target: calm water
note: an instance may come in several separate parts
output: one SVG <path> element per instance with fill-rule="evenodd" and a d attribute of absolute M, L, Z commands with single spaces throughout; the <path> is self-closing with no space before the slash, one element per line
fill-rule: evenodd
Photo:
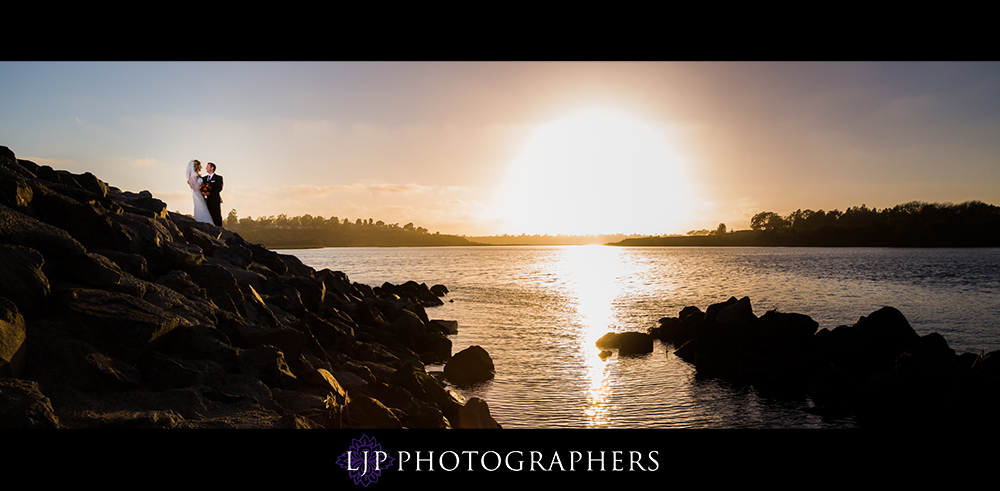
<path fill-rule="evenodd" d="M 939 331 L 958 353 L 1000 350 L 1000 249 L 781 248 L 626 248 L 595 246 L 558 247 L 335 248 L 287 251 L 314 268 L 344 271 L 352 281 L 375 286 L 412 280 L 430 285 L 441 283 L 451 289 L 444 306 L 427 309 L 429 317 L 459 321 L 459 334 L 452 337 L 454 352 L 476 344 L 488 350 L 498 370 L 495 380 L 458 392 L 485 398 L 495 419 L 507 428 L 806 428 L 853 427 L 853 420 L 831 420 L 807 413 L 811 401 L 773 398 L 722 382 L 695 380 L 693 367 L 673 355 L 673 349 L 657 342 L 653 353 L 641 357 L 600 359 L 594 341 L 608 331 L 644 331 L 664 316 L 676 316 L 684 306 L 705 307 L 732 297 L 749 296 L 758 316 L 771 309 L 807 314 L 826 328 L 849 324 L 887 304 L 901 310 L 919 335 Z"/>

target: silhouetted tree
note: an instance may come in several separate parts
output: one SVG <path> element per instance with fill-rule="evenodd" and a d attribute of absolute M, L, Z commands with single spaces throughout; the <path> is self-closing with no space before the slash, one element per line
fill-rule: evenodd
<path fill-rule="evenodd" d="M 750 224 L 752 230 L 774 230 L 784 228 L 789 226 L 790 222 L 776 213 L 772 212 L 762 212 L 752 217 Z"/>
<path fill-rule="evenodd" d="M 228 228 L 232 228 L 238 225 L 239 221 L 236 209 L 231 209 L 226 219 L 225 226 Z"/>

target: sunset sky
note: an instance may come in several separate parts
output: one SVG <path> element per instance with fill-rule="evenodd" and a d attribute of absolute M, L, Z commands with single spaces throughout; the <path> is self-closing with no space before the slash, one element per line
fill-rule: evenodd
<path fill-rule="evenodd" d="M 977 200 L 1000 205 L 1000 63 L 517 62 L 244 62 L 0 62 L 0 142 L 21 158 L 76 173 L 89 172 L 125 191 L 149 190 L 175 211 L 191 213 L 191 197 L 183 172 L 190 158 L 215 162 L 225 179 L 223 215 L 235 208 L 239 216 L 306 214 L 413 224 L 443 233 L 464 235 L 633 233 L 659 235 L 727 225 L 729 229 L 748 229 L 750 217 L 763 210 L 786 214 L 798 209 L 841 209 L 860 204 L 881 208 L 915 200 L 954 203 Z"/>

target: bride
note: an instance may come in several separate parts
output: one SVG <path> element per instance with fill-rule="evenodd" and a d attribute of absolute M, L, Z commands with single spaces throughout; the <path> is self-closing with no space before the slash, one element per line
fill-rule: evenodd
<path fill-rule="evenodd" d="M 186 172 L 187 182 L 192 191 L 194 208 L 193 215 L 196 221 L 207 223 L 214 224 L 213 220 L 208 209 L 205 198 L 200 191 L 200 187 L 203 182 L 200 174 L 201 164 L 199 160 L 192 160 L 188 163 Z"/>

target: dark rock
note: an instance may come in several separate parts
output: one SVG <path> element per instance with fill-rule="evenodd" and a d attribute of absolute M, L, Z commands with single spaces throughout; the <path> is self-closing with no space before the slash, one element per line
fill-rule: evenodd
<path fill-rule="evenodd" d="M 610 332 L 598 339 L 596 343 L 597 347 L 603 349 L 619 349 L 619 356 L 627 356 L 648 353 L 653 351 L 653 337 L 647 333 L 631 332 L 624 332 L 618 333 Z"/>
<path fill-rule="evenodd" d="M 711 305 L 706 309 L 704 321 L 708 323 L 715 323 L 717 317 L 721 311 L 723 309 L 729 306 L 738 302 L 739 300 L 734 297 L 730 297 L 726 302 L 718 303 Z"/>
<path fill-rule="evenodd" d="M 182 323 L 182 319 L 143 300 L 126 294 L 92 289 L 74 288 L 65 293 L 60 300 L 58 308 L 74 336 L 82 339 L 99 343 L 120 359 L 129 362 L 133 362 L 160 342 L 175 328 Z"/>
<path fill-rule="evenodd" d="M 190 387 L 204 384 L 205 380 L 204 370 L 189 363 L 154 352 L 141 359 L 138 366 L 141 371 L 143 382 L 152 389 L 158 391 Z"/>
<path fill-rule="evenodd" d="M 165 218 L 168 214 L 166 203 L 153 197 L 149 191 L 143 191 L 137 194 L 129 192 L 119 193 L 115 193 L 115 198 L 128 205 L 137 209 L 138 213 L 155 218 Z"/>
<path fill-rule="evenodd" d="M 311 336 L 319 342 L 324 350 L 328 350 L 345 353 L 350 355 L 353 351 L 357 341 L 354 335 L 354 329 L 349 325 L 335 319 L 325 319 L 310 313 L 291 326 L 301 331 L 309 332 Z"/>
<path fill-rule="evenodd" d="M 403 426 L 398 417 L 399 411 L 394 411 L 372 397 L 362 395 L 353 396 L 346 406 L 343 421 L 344 427 L 351 428 L 360 428 L 399 429 Z"/>
<path fill-rule="evenodd" d="M 347 399 L 347 391 L 343 388 L 335 375 L 324 369 L 317 369 L 308 371 L 302 374 L 300 378 L 305 384 L 322 389 L 324 391 L 333 395 L 339 403 L 343 404 Z"/>
<path fill-rule="evenodd" d="M 436 363 L 448 360 L 451 356 L 451 352 L 453 344 L 451 340 L 441 333 L 431 332 L 426 332 L 418 346 L 422 351 L 430 353 L 434 357 L 424 360 L 425 363 Z"/>
<path fill-rule="evenodd" d="M 80 285 L 106 289 L 112 289 L 121 285 L 125 275 L 115 263 L 104 256 L 94 253 L 81 253 L 71 255 L 65 258 L 63 271 L 63 278 L 69 281 Z"/>
<path fill-rule="evenodd" d="M 270 387 L 287 389 L 299 387 L 300 383 L 290 369 L 281 350 L 274 346 L 268 345 L 263 345 L 258 347 L 241 351 L 241 359 L 254 368 L 259 379 Z"/>
<path fill-rule="evenodd" d="M 981 364 L 982 359 L 974 355 L 958 357 L 937 332 L 919 337 L 898 309 L 886 307 L 860 319 L 853 325 L 817 330 L 818 324 L 806 315 L 769 311 L 758 319 L 752 316 L 748 298 L 711 305 L 703 317 L 693 310 L 683 318 L 662 318 L 657 335 L 671 339 L 684 339 L 680 324 L 694 318 L 689 337 L 673 353 L 695 366 L 699 378 L 721 378 L 737 384 L 748 384 L 772 394 L 808 395 L 815 404 L 814 412 L 836 416 L 855 415 L 861 426 L 904 428 L 920 427 L 995 427 L 992 411 L 1000 401 L 1000 386 L 993 377 L 981 377 L 973 367 Z"/>
<path fill-rule="evenodd" d="M 653 338 L 646 333 L 632 332 L 624 332 L 620 333 L 619 344 L 619 356 L 627 356 L 648 353 L 653 351 Z"/>
<path fill-rule="evenodd" d="M 453 355 L 445 366 L 444 373 L 446 378 L 456 384 L 465 385 L 489 380 L 495 377 L 495 367 L 492 359 L 482 347 L 474 345 Z"/>
<path fill-rule="evenodd" d="M 685 307 L 680 313 L 678 318 L 672 318 L 666 317 L 659 319 L 659 327 L 654 327 L 649 329 L 649 334 L 654 337 L 664 342 L 673 344 L 677 348 L 692 338 L 695 326 L 704 319 L 704 314 L 696 307 Z"/>
<path fill-rule="evenodd" d="M 468 429 L 502 429 L 501 425 L 494 420 L 490 413 L 488 405 L 485 401 L 477 397 L 473 397 L 468 400 L 459 413 L 459 423 L 457 428 Z"/>
<path fill-rule="evenodd" d="M 157 274 L 165 274 L 170 271 L 177 270 L 185 270 L 192 266 L 197 266 L 203 264 L 205 260 L 202 250 L 197 245 L 169 242 L 163 245 L 162 267 L 157 269 L 162 272 Z"/>
<path fill-rule="evenodd" d="M 10 377 L 17 378 L 21 376 L 24 370 L 26 355 L 25 341 L 26 337 L 25 322 L 14 303 L 4 297 L 0 297 L 0 377 Z"/>
<path fill-rule="evenodd" d="M 326 287 L 323 281 L 309 276 L 293 276 L 283 279 L 284 283 L 297 291 L 302 304 L 307 310 L 314 312 L 319 312 L 324 303 L 326 292 Z"/>
<path fill-rule="evenodd" d="M 705 314 L 697 307 L 693 306 L 689 306 L 682 309 L 679 314 L 678 318 L 683 320 L 693 315 L 698 315 L 702 316 Z"/>
<path fill-rule="evenodd" d="M 226 245 L 215 250 L 213 256 L 229 263 L 237 267 L 248 270 L 253 263 L 253 255 L 251 251 L 245 247 L 240 245 Z"/>
<path fill-rule="evenodd" d="M 117 394 L 140 389 L 140 374 L 133 368 L 133 364 L 127 364 L 98 350 L 90 343 L 75 339 L 59 339 L 42 346 L 32 344 L 30 357 L 33 365 L 38 364 L 57 378 L 59 383 L 69 384 L 76 390 L 92 394 Z"/>
<path fill-rule="evenodd" d="M 0 243 L 14 244 L 29 247 L 38 251 L 46 258 L 54 260 L 76 253 L 85 253 L 87 249 L 65 231 L 42 222 L 31 217 L 13 210 L 4 206 L 0 206 Z"/>
<path fill-rule="evenodd" d="M 41 391 L 36 382 L 14 378 L 0 377 L 0 428 L 9 429 L 60 428 L 62 427 L 49 399 Z"/>
<path fill-rule="evenodd" d="M 227 247 L 225 243 L 218 238 L 216 234 L 210 234 L 203 231 L 197 227 L 191 227 L 184 233 L 185 237 L 190 244 L 196 245 L 203 251 L 204 255 L 209 256 L 213 255 L 221 248 Z"/>
<path fill-rule="evenodd" d="M 148 281 L 153 280 L 146 258 L 139 254 L 107 250 L 96 250 L 92 252 L 102 255 L 111 261 L 121 270 L 137 278 Z"/>
<path fill-rule="evenodd" d="M 305 265 L 295 256 L 280 253 L 276 255 L 286 265 L 286 273 L 302 277 L 307 277 L 311 278 L 315 271 L 311 268 Z"/>
<path fill-rule="evenodd" d="M 27 211 L 33 200 L 34 191 L 30 181 L 33 177 L 25 172 L 20 166 L 4 163 L 0 165 L 0 204 L 22 212 Z"/>
<path fill-rule="evenodd" d="M 451 392 L 446 389 L 443 384 L 423 370 L 419 370 L 410 365 L 406 365 L 396 370 L 391 377 L 391 382 L 404 388 L 414 397 L 437 407 L 449 421 L 456 421 L 459 417 L 459 413 L 462 406 Z"/>
<path fill-rule="evenodd" d="M 409 391 L 400 385 L 377 382 L 373 384 L 369 384 L 360 389 L 363 395 L 367 395 L 376 399 L 388 407 L 391 407 L 403 426 L 407 428 L 442 429 L 450 426 L 441 409 L 412 395 Z"/>
<path fill-rule="evenodd" d="M 722 325 L 732 325 L 744 327 L 751 326 L 756 321 L 749 297 L 744 297 L 735 302 L 728 302 L 718 310 L 715 319 L 716 323 Z"/>
<path fill-rule="evenodd" d="M 254 262 L 259 264 L 279 275 L 283 275 L 287 272 L 288 268 L 286 264 L 281 258 L 279 254 L 269 250 L 258 244 L 251 244 L 247 246 L 251 253 Z"/>
<path fill-rule="evenodd" d="M 5 297 L 13 301 L 19 311 L 28 314 L 36 312 L 47 304 L 51 289 L 48 279 L 43 271 L 44 259 L 38 251 L 27 247 L 14 245 L 0 244 L 0 297 Z"/>
<path fill-rule="evenodd" d="M 441 332 L 446 335 L 453 335 L 458 334 L 458 321 L 450 320 L 430 320 L 427 325 L 428 328 L 437 328 Z"/>

